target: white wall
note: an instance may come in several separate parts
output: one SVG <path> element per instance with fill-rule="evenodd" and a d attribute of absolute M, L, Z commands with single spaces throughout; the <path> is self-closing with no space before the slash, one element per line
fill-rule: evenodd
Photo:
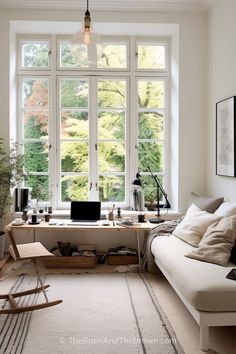
<path fill-rule="evenodd" d="M 172 184 L 171 192 L 174 203 L 170 200 L 175 209 L 183 210 L 186 206 L 191 190 L 201 194 L 205 192 L 205 176 L 206 156 L 205 152 L 206 90 L 206 15 L 199 13 L 190 14 L 186 13 L 167 14 L 143 13 L 92 13 L 93 21 L 110 22 L 129 22 L 179 24 L 179 81 L 173 89 L 175 98 L 179 91 L 179 105 L 172 106 L 172 117 L 177 117 L 178 119 L 172 119 L 171 131 L 176 133 L 178 139 L 174 139 L 174 145 L 170 146 L 171 154 L 173 161 L 171 161 L 172 169 L 179 163 L 179 170 L 173 169 Z M 0 75 L 1 79 L 0 88 L 0 136 L 9 137 L 9 106 L 10 102 L 9 63 L 9 34 L 10 21 L 22 20 L 63 21 L 76 21 L 81 19 L 84 14 L 75 12 L 59 11 L 11 11 L 1 10 L 0 15 Z"/>
<path fill-rule="evenodd" d="M 215 115 L 216 113 L 215 106 L 217 102 L 228 97 L 236 95 L 236 39 L 235 41 L 236 25 L 235 17 L 236 11 L 236 0 L 217 0 L 215 6 L 209 16 L 209 36 L 208 40 L 209 44 L 208 61 L 208 85 L 207 130 L 207 192 L 213 195 L 222 196 L 234 202 L 236 201 L 236 178 L 228 177 L 216 176 L 215 172 L 216 168 L 215 157 L 216 152 L 215 149 L 216 142 L 215 137 Z"/>

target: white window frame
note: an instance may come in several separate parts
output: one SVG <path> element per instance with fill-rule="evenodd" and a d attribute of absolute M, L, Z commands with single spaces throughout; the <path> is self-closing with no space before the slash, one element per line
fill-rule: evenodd
<path fill-rule="evenodd" d="M 124 203 L 116 203 L 116 207 L 126 208 L 132 206 L 131 193 L 132 188 L 131 183 L 137 172 L 137 152 L 136 147 L 138 138 L 137 135 L 137 120 L 138 107 L 135 101 L 135 90 L 137 90 L 137 80 L 140 78 L 145 79 L 150 77 L 165 81 L 165 89 L 164 130 L 164 163 L 163 168 L 164 188 L 168 188 L 168 180 L 166 177 L 168 173 L 168 159 L 169 153 L 168 148 L 169 120 L 168 115 L 170 111 L 169 106 L 169 82 L 170 73 L 169 70 L 169 42 L 168 38 L 147 37 L 120 37 L 116 36 L 112 37 L 105 37 L 104 41 L 110 43 L 127 43 L 127 57 L 128 65 L 127 69 L 114 69 L 92 68 L 88 69 L 66 68 L 60 68 L 59 64 L 60 40 L 65 41 L 72 37 L 65 36 L 47 35 L 49 36 L 39 35 L 35 36 L 21 35 L 18 39 L 18 59 L 17 63 L 18 75 L 18 88 L 20 87 L 20 79 L 26 77 L 47 77 L 49 80 L 49 86 L 52 90 L 49 93 L 49 143 L 52 147 L 49 152 L 50 163 L 49 166 L 49 193 L 53 196 L 53 200 L 48 202 L 56 209 L 62 209 L 69 208 L 69 203 L 59 203 L 59 196 L 60 194 L 58 182 L 60 167 L 58 144 L 60 139 L 59 110 L 59 89 L 58 80 L 65 77 L 80 78 L 86 77 L 90 80 L 109 79 L 127 79 L 127 100 L 126 135 L 125 137 L 126 143 L 125 199 Z M 49 68 L 26 68 L 21 66 L 21 42 L 34 41 L 43 41 L 48 40 L 51 54 L 49 57 Z M 141 69 L 137 69 L 136 50 L 138 43 L 151 43 L 164 45 L 166 49 L 166 69 L 157 70 Z M 93 124 L 97 127 L 96 112 L 96 107 L 92 106 L 92 113 Z M 98 178 L 98 173 L 93 173 L 90 168 L 89 176 L 93 184 L 96 179 L 95 174 Z M 18 130 L 18 140 L 22 141 L 22 128 Z M 96 93 L 89 90 L 89 105 L 91 101 L 91 94 L 95 97 Z M 18 117 L 17 121 L 21 123 L 21 116 L 18 108 Z M 97 167 L 97 154 L 93 154 L 95 164 Z M 18 104 L 20 108 L 20 101 L 21 94 L 19 88 L 18 90 L 19 97 Z M 104 203 L 102 207 L 106 208 L 112 203 Z M 50 130 L 56 132 L 56 134 L 50 134 Z M 94 85 L 90 86 L 95 90 Z"/>

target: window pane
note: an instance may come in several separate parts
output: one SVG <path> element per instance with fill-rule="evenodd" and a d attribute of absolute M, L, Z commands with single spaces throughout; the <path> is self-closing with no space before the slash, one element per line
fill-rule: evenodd
<path fill-rule="evenodd" d="M 127 68 L 127 54 L 126 45 L 122 44 L 105 44 L 102 57 L 98 62 L 97 65 L 98 68 L 112 69 L 116 69 Z"/>
<path fill-rule="evenodd" d="M 47 201 L 49 198 L 49 180 L 48 176 L 42 175 L 28 175 L 25 181 L 25 186 L 31 188 L 32 188 L 31 195 L 31 199 L 36 199 L 40 201 Z"/>
<path fill-rule="evenodd" d="M 88 115 L 88 111 L 68 110 L 62 110 L 61 115 L 61 138 L 67 138 L 71 137 L 76 138 L 88 139 L 89 134 Z"/>
<path fill-rule="evenodd" d="M 73 200 L 78 201 L 76 200 L 80 200 L 83 201 L 88 200 L 88 177 L 86 176 L 63 176 L 61 179 L 61 196 L 62 202 L 67 202 Z"/>
<path fill-rule="evenodd" d="M 87 46 L 81 45 L 75 45 L 71 46 L 69 42 L 60 42 L 60 67 L 63 68 L 86 68 L 89 66 L 84 62 L 86 62 L 87 54 Z"/>
<path fill-rule="evenodd" d="M 48 136 L 48 110 L 38 110 L 32 111 L 34 110 L 24 111 L 23 121 L 24 123 L 24 138 L 33 139 L 37 138 L 46 137 Z"/>
<path fill-rule="evenodd" d="M 61 145 L 61 168 L 62 172 L 88 172 L 88 143 L 86 142 L 62 142 Z"/>
<path fill-rule="evenodd" d="M 166 65 L 165 60 L 165 46 L 157 44 L 138 44 L 138 56 L 137 65 L 138 69 L 165 69 Z"/>
<path fill-rule="evenodd" d="M 140 112 L 138 115 L 138 138 L 141 139 L 158 139 L 162 140 L 163 138 L 163 114 L 155 112 Z"/>
<path fill-rule="evenodd" d="M 139 80 L 138 85 L 138 106 L 140 107 L 153 108 L 164 108 L 164 82 L 162 81 L 154 81 L 149 80 L 147 81 L 143 80 Z"/>
<path fill-rule="evenodd" d="M 98 118 L 98 138 L 101 139 L 105 139 L 109 140 L 116 139 L 125 139 L 125 112 L 123 111 L 117 112 L 119 111 L 114 111 L 108 110 L 110 111 L 99 111 Z"/>
<path fill-rule="evenodd" d="M 124 108 L 126 105 L 126 83 L 125 81 L 115 80 L 107 80 L 101 81 L 101 79 L 98 83 L 98 106 L 101 107 L 120 108 Z"/>
<path fill-rule="evenodd" d="M 25 163 L 25 167 L 28 172 L 48 172 L 48 143 L 46 143 L 39 141 L 41 142 L 25 142 L 24 145 Z"/>
<path fill-rule="evenodd" d="M 48 107 L 48 80 L 46 79 L 25 79 L 22 84 L 23 104 L 26 107 L 37 108 Z"/>
<path fill-rule="evenodd" d="M 142 188 L 144 192 L 145 200 L 145 202 L 152 202 L 150 203 L 156 202 L 157 198 L 157 188 L 156 183 L 152 177 L 147 175 L 142 175 L 141 179 L 142 181 Z M 158 176 L 158 179 L 161 184 L 162 186 L 163 184 L 163 176 Z M 163 198 L 162 194 L 161 196 L 160 194 L 160 200 L 164 199 Z"/>
<path fill-rule="evenodd" d="M 124 172 L 125 170 L 125 145 L 124 143 L 116 142 L 100 142 L 99 145 L 99 172 Z"/>
<path fill-rule="evenodd" d="M 149 167 L 153 171 L 159 172 L 163 172 L 163 145 L 162 143 L 150 142 L 140 142 L 138 146 L 138 170 L 141 171 L 147 171 L 147 167 Z"/>
<path fill-rule="evenodd" d="M 124 202 L 125 198 L 125 180 L 124 176 L 100 176 L 99 179 L 99 200 L 102 202 Z"/>
<path fill-rule="evenodd" d="M 60 93 L 61 107 L 69 107 L 73 108 L 80 107 L 88 107 L 88 80 L 66 79 L 61 79 L 61 89 Z"/>
<path fill-rule="evenodd" d="M 22 45 L 22 65 L 23 67 L 34 68 L 47 68 L 49 65 L 49 58 L 48 54 L 49 50 L 49 46 L 48 42 L 44 41 L 36 42 L 27 41 L 29 42 L 24 42 Z"/>

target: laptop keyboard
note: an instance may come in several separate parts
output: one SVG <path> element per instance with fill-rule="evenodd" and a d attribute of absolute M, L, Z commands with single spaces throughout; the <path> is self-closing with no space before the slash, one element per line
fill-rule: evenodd
<path fill-rule="evenodd" d="M 73 220 L 68 223 L 67 224 L 67 225 L 71 225 L 78 226 L 76 225 L 80 226 L 78 225 L 83 226 L 98 226 L 99 224 L 99 222 L 95 220 L 82 220 L 84 221 L 80 220 L 81 221 L 77 220 Z"/>

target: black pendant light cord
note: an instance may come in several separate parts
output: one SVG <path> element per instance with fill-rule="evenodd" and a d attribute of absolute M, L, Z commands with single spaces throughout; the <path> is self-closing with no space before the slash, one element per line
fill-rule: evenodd
<path fill-rule="evenodd" d="M 90 16 L 90 13 L 88 7 L 89 9 L 89 0 L 87 0 L 87 9 L 85 13 L 85 16 Z"/>

